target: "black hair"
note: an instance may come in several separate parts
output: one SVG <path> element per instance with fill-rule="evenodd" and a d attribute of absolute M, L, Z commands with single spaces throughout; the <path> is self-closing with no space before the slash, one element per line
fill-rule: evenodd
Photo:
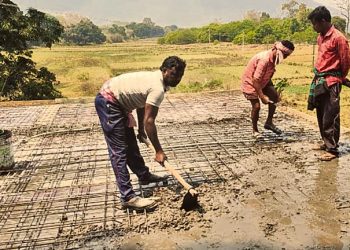
<path fill-rule="evenodd" d="M 331 15 L 329 10 L 324 6 L 320 6 L 316 8 L 308 15 L 308 19 L 311 21 L 322 22 L 320 21 L 325 20 L 327 22 L 331 22 Z"/>
<path fill-rule="evenodd" d="M 170 56 L 165 59 L 160 67 L 160 70 L 163 71 L 167 69 L 171 69 L 171 68 L 175 67 L 176 71 L 176 72 L 183 73 L 186 67 L 186 61 L 176 56 Z"/>
<path fill-rule="evenodd" d="M 284 46 L 293 51 L 294 51 L 295 47 L 293 43 L 291 41 L 287 40 L 282 40 L 281 42 L 283 46 Z"/>

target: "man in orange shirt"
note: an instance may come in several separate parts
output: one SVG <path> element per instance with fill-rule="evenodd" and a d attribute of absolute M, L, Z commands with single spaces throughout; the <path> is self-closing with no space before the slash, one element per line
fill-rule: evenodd
<path fill-rule="evenodd" d="M 282 60 L 288 57 L 294 50 L 294 46 L 292 42 L 285 40 L 280 42 L 276 42 L 272 49 L 258 53 L 250 60 L 246 68 L 242 77 L 241 89 L 246 99 L 250 101 L 252 106 L 251 116 L 253 128 L 253 136 L 260 136 L 257 123 L 258 123 L 260 108 L 260 104 L 259 97 L 264 104 L 268 104 L 268 116 L 264 126 L 264 128 L 272 131 L 277 134 L 281 134 L 283 132 L 275 126 L 272 121 L 276 108 L 275 103 L 279 102 L 280 97 L 271 80 L 275 70 L 276 65 L 282 62 Z"/>
<path fill-rule="evenodd" d="M 346 81 L 346 77 L 348 73 L 350 65 L 349 45 L 346 37 L 331 24 L 331 15 L 328 9 L 323 6 L 319 6 L 310 13 L 308 17 L 312 24 L 315 31 L 319 33 L 317 40 L 318 48 L 318 55 L 314 70 L 315 76 L 312 85 L 311 83 L 308 109 L 316 109 L 317 116 L 320 133 L 324 143 L 316 148 L 327 151 L 319 158 L 322 160 L 332 160 L 338 156 L 338 145 L 340 134 L 340 98 L 341 84 Z"/>

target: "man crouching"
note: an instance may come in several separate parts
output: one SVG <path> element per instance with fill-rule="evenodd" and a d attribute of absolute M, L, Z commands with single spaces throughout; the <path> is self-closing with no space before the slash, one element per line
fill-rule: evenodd
<path fill-rule="evenodd" d="M 242 77 L 241 89 L 247 100 L 249 100 L 252 106 L 251 115 L 253 131 L 253 136 L 260 136 L 258 128 L 258 124 L 260 108 L 260 103 L 259 98 L 264 104 L 268 104 L 268 116 L 264 126 L 264 128 L 280 135 L 282 131 L 274 125 L 272 120 L 276 109 L 275 103 L 279 102 L 280 97 L 273 84 L 271 79 L 275 72 L 276 65 L 281 63 L 283 59 L 287 58 L 294 50 L 294 46 L 292 42 L 285 40 L 274 44 L 272 49 L 258 53 L 250 60 L 246 68 Z"/>

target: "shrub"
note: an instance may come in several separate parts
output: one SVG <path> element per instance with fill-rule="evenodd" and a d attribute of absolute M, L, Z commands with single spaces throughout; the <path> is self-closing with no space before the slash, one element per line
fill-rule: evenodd
<path fill-rule="evenodd" d="M 215 90 L 222 89 L 223 87 L 223 82 L 220 80 L 211 80 L 209 81 L 204 83 L 196 81 L 197 82 L 190 82 L 186 84 L 180 84 L 176 89 L 177 92 L 199 92 L 205 90 Z"/>
<path fill-rule="evenodd" d="M 81 89 L 84 94 L 84 95 L 89 96 L 95 95 L 98 92 L 99 88 L 90 82 L 85 82 L 81 84 Z"/>

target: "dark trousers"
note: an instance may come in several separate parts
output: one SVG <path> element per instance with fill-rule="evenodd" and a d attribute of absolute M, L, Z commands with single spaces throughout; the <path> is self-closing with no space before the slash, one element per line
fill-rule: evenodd
<path fill-rule="evenodd" d="M 135 196 L 135 193 L 131 184 L 129 172 L 126 165 L 141 179 L 149 174 L 149 170 L 146 166 L 143 158 L 140 153 L 135 134 L 134 129 L 127 127 L 127 115 L 119 104 L 112 103 L 106 99 L 100 94 L 98 94 L 95 99 L 95 107 L 98 114 L 108 148 L 109 155 L 111 163 L 116 179 L 117 185 L 121 195 L 121 201 L 127 201 Z"/>
<path fill-rule="evenodd" d="M 341 88 L 340 84 L 335 84 L 330 86 L 328 92 L 319 98 L 319 104 L 316 110 L 319 128 L 321 136 L 328 151 L 333 153 L 337 153 L 338 144 L 340 135 L 340 94 Z"/>

